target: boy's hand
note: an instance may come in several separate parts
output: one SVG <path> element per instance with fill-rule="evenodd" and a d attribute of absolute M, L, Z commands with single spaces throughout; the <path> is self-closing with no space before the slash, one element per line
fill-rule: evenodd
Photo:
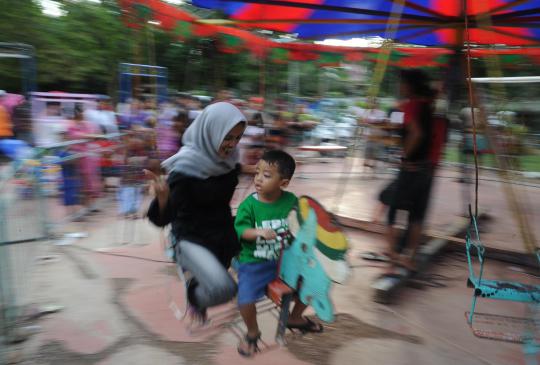
<path fill-rule="evenodd" d="M 271 229 L 259 229 L 257 235 L 261 237 L 266 240 L 269 240 L 277 238 L 277 235 L 275 231 Z"/>

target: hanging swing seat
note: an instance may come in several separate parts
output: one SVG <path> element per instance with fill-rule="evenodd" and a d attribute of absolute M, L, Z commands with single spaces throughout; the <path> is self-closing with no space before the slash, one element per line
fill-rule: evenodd
<path fill-rule="evenodd" d="M 475 336 L 485 338 L 510 342 L 527 343 L 531 342 L 537 346 L 540 342 L 540 320 L 537 315 L 540 307 L 540 285 L 532 285 L 516 282 L 497 280 L 487 280 L 483 278 L 485 255 L 485 248 L 480 240 L 476 218 L 471 213 L 471 223 L 466 235 L 466 249 L 469 273 L 469 277 L 467 281 L 468 286 L 474 288 L 473 296 L 470 311 L 465 313 L 468 322 Z M 531 309 L 529 318 L 523 318 L 481 313 L 475 313 L 476 302 L 479 297 L 483 298 L 528 303 Z M 475 255 L 480 265 L 477 276 L 474 268 L 473 261 Z M 535 253 L 540 263 L 540 250 Z"/>
<path fill-rule="evenodd" d="M 532 303 L 540 303 L 540 285 L 531 285 L 515 282 L 496 280 L 478 280 L 474 281 L 469 279 L 467 283 L 468 287 L 471 287 L 475 289 L 474 295 L 478 297 L 502 300 L 508 300 L 517 302 Z"/>
<path fill-rule="evenodd" d="M 532 333 L 531 329 L 540 328 L 540 320 L 538 319 L 517 317 L 484 313 L 477 313 L 474 314 L 474 326 L 471 326 L 473 334 L 477 337 L 494 340 L 516 343 L 525 343 L 530 336 L 529 333 Z M 535 342 L 540 344 L 540 335 L 537 330 L 535 337 Z M 466 317 L 468 318 L 471 312 L 465 312 Z"/>

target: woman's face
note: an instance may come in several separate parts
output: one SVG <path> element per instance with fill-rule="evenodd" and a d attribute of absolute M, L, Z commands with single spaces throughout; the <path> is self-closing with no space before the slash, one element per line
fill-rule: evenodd
<path fill-rule="evenodd" d="M 243 134 L 245 127 L 245 123 L 239 123 L 234 127 L 233 127 L 225 137 L 219 148 L 218 153 L 219 156 L 224 159 L 228 157 L 232 153 L 239 142 Z"/>

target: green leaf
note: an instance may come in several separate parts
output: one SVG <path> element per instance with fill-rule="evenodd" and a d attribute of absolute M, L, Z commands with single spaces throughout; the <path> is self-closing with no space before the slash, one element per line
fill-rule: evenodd
<path fill-rule="evenodd" d="M 509 64 L 517 64 L 527 62 L 527 58 L 523 56 L 519 55 L 502 55 L 500 56 L 500 60 L 502 63 Z"/>
<path fill-rule="evenodd" d="M 270 59 L 273 61 L 287 61 L 289 58 L 289 51 L 285 49 L 281 48 L 273 48 L 270 53 Z"/>
<path fill-rule="evenodd" d="M 152 9 L 149 7 L 143 4 L 134 4 L 133 7 L 135 11 L 138 18 L 143 19 L 149 19 L 152 17 L 153 13 Z"/>
<path fill-rule="evenodd" d="M 244 41 L 240 38 L 232 35 L 226 34 L 221 34 L 221 38 L 225 47 L 230 48 L 237 48 L 243 45 Z"/>
<path fill-rule="evenodd" d="M 344 56 L 342 53 L 326 52 L 322 52 L 319 54 L 319 58 L 317 61 L 318 63 L 323 64 L 334 64 L 342 62 L 344 60 Z"/>
<path fill-rule="evenodd" d="M 189 38 L 192 34 L 192 25 L 190 22 L 182 21 L 178 21 L 175 28 L 174 29 L 173 33 L 177 36 L 183 39 Z"/>

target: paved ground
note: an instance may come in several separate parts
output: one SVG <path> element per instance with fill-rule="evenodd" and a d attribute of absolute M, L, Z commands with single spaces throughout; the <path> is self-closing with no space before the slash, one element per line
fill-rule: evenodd
<path fill-rule="evenodd" d="M 345 166 L 339 162 L 301 165 L 290 189 L 299 194 L 307 191 L 335 212 L 361 219 L 371 220 L 379 193 L 396 173 L 384 169 L 377 174 L 363 173 L 360 158 L 351 165 Z M 482 236 L 485 246 L 509 251 L 526 252 L 518 227 L 515 213 L 509 204 L 509 185 L 494 171 L 480 170 L 479 193 L 479 209 L 487 213 L 494 219 Z M 428 230 L 441 231 L 459 215 L 463 215 L 469 203 L 474 207 L 473 185 L 459 183 L 459 172 L 452 168 L 441 168 L 436 174 L 427 221 Z M 511 187 L 522 210 L 527 217 L 532 230 L 536 237 L 540 239 L 540 226 L 533 223 L 540 220 L 540 186 L 537 181 L 520 181 Z"/>
<path fill-rule="evenodd" d="M 91 217 L 86 222 L 62 226 L 64 230 L 74 232 L 83 230 L 89 233 L 89 237 L 77 239 L 69 245 L 57 246 L 50 242 L 20 245 L 11 253 L 13 257 L 48 255 L 50 259 L 40 261 L 19 285 L 19 292 L 28 303 L 61 305 L 65 309 L 36 321 L 42 330 L 17 348 L 24 354 L 22 364 L 249 364 L 430 364 L 524 364 L 521 347 L 515 344 L 478 339 L 471 332 L 463 315 L 470 305 L 471 290 L 466 287 L 466 264 L 462 253 L 449 254 L 442 258 L 415 288 L 405 288 L 396 306 L 376 305 L 371 299 L 370 283 L 385 269 L 380 265 L 358 259 L 358 253 L 378 249 L 382 243 L 381 236 L 351 230 L 347 231 L 351 242 L 350 260 L 354 276 L 344 285 L 334 287 L 333 298 L 338 315 L 335 323 L 327 324 L 324 334 L 305 336 L 289 336 L 289 346 L 280 348 L 272 345 L 276 322 L 269 313 L 261 317 L 263 337 L 272 347 L 252 360 L 245 360 L 236 353 L 237 338 L 227 329 L 210 330 L 196 336 L 189 334 L 184 323 L 176 320 L 169 306 L 171 299 L 178 300 L 183 294 L 174 274 L 174 267 L 164 258 L 159 231 L 143 220 L 125 221 L 114 217 L 114 199 L 105 199 L 103 205 L 105 212 Z M 342 167 L 330 163 L 302 166 L 290 190 L 315 196 L 331 208 L 338 180 L 329 171 L 341 171 Z M 340 208 L 343 213 L 368 217 L 373 209 L 374 195 L 384 185 L 384 181 L 357 177 L 351 179 Z M 458 184 L 449 178 L 438 185 L 430 222 L 433 227 L 450 224 L 455 214 L 459 213 Z M 498 238 L 494 242 L 501 242 L 516 235 L 506 211 L 500 208 L 501 194 L 495 193 L 498 183 L 482 182 L 482 189 L 498 224 L 492 224 L 485 236 Z M 485 276 L 539 284 L 537 279 L 518 269 L 498 262 L 488 262 Z M 479 311 L 518 316 L 526 315 L 525 307 L 512 303 L 489 302 L 485 300 L 479 303 Z M 213 314 L 235 308 L 232 304 L 215 310 Z M 537 218 L 539 211 L 537 204 L 531 212 Z M 53 208 L 50 215 L 61 216 L 57 208 Z M 246 191 L 239 189 L 238 201 Z M 526 194 L 539 194 L 532 189 Z"/>

